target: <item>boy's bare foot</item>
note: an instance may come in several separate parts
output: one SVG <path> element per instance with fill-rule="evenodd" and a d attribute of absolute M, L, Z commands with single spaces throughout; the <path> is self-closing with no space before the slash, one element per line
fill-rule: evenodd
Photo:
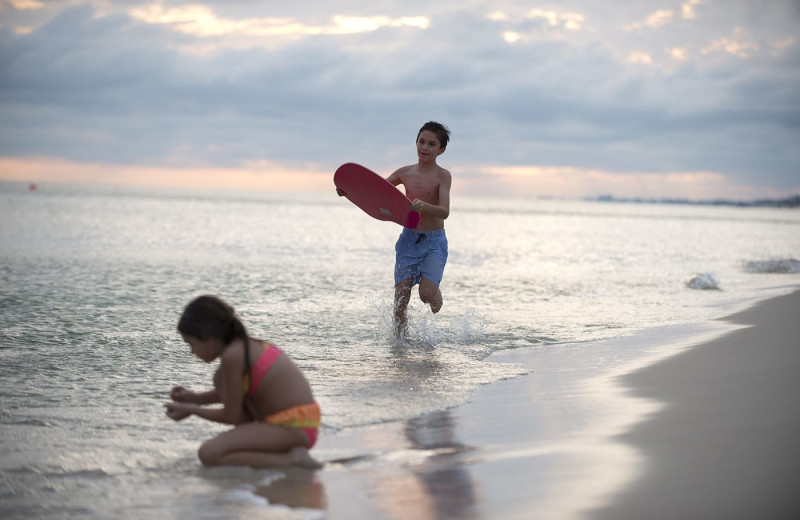
<path fill-rule="evenodd" d="M 323 465 L 311 456 L 307 448 L 303 446 L 295 446 L 290 453 L 293 464 L 310 469 L 319 469 Z"/>

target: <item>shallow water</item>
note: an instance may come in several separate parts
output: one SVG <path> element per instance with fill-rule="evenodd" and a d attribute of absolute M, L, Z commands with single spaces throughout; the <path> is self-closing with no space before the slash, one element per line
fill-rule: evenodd
<path fill-rule="evenodd" d="M 800 278 L 800 212 L 774 209 L 475 199 L 455 199 L 447 229 L 451 252 L 441 287 L 446 302 L 440 315 L 432 315 L 417 299 L 411 301 L 409 341 L 397 343 L 390 334 L 393 248 L 400 227 L 372 220 L 333 194 L 215 193 L 44 185 L 34 193 L 17 184 L 0 184 L 0 515 L 4 518 L 103 518 L 150 515 L 160 518 L 232 518 L 266 507 L 251 489 L 273 473 L 235 468 L 208 470 L 199 467 L 195 453 L 199 443 L 225 427 L 193 420 L 178 424 L 164 417 L 161 406 L 173 384 L 207 388 L 213 368 L 193 358 L 174 328 L 184 304 L 201 293 L 216 293 L 235 306 L 253 335 L 276 342 L 305 372 L 324 411 L 322 436 L 350 426 L 405 419 L 465 402 L 478 386 L 517 376 L 526 370 L 515 363 L 488 363 L 483 360 L 494 351 L 522 348 L 553 352 L 568 343 L 590 350 L 593 341 L 627 335 L 649 327 L 705 321 L 753 299 L 783 293 Z M 312 516 L 315 512 L 272 509 L 270 515 Z M 715 281 L 706 290 L 692 288 L 696 276 Z"/>

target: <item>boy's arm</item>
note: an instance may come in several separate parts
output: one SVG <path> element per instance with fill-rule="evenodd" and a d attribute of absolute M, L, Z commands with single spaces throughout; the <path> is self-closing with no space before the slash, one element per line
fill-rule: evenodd
<path fill-rule="evenodd" d="M 399 168 L 389 176 L 385 179 L 394 186 L 397 186 L 402 183 L 401 174 L 404 169 L 405 168 Z"/>

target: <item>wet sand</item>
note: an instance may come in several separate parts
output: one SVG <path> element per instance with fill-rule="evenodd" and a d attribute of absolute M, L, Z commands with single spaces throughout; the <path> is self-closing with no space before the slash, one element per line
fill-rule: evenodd
<path fill-rule="evenodd" d="M 665 409 L 620 438 L 646 455 L 649 464 L 644 474 L 615 498 L 611 505 L 595 512 L 591 517 L 603 520 L 701 518 L 750 519 L 757 518 L 800 519 L 800 360 L 800 292 L 769 300 L 725 320 L 748 326 L 630 375 L 623 380 L 639 395 L 668 403 Z"/>
<path fill-rule="evenodd" d="M 320 472 L 289 471 L 287 478 L 258 490 L 272 502 L 325 511 L 325 519 L 569 519 L 800 518 L 800 498 L 796 492 L 800 465 L 800 291 L 789 295 L 768 300 L 703 330 L 708 341 L 687 342 L 672 331 L 644 338 L 629 338 L 592 346 L 591 355 L 583 344 L 551 354 L 529 350 L 503 353 L 497 359 L 522 363 L 531 371 L 529 375 L 480 388 L 470 403 L 452 409 L 430 413 L 411 420 L 351 429 L 323 437 L 314 455 L 330 462 Z M 650 350 L 649 358 L 661 360 L 632 372 L 620 355 L 633 347 Z M 614 372 L 592 379 L 572 372 L 626 366 L 624 376 Z"/>

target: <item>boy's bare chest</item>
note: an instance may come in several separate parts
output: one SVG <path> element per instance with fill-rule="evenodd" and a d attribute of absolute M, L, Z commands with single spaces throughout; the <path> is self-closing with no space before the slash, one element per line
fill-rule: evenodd
<path fill-rule="evenodd" d="M 407 196 L 412 199 L 417 198 L 424 200 L 434 199 L 438 198 L 439 183 L 438 178 L 417 174 L 405 176 L 402 180 L 406 191 Z"/>

